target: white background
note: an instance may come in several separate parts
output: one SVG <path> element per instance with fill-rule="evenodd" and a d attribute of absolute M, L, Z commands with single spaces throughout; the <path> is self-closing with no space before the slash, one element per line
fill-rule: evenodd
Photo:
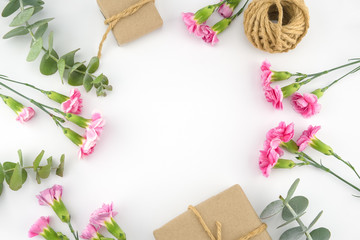
<path fill-rule="evenodd" d="M 36 155 L 44 148 L 47 156 L 53 155 L 56 163 L 62 153 L 66 153 L 66 166 L 64 179 L 53 175 L 40 185 L 36 184 L 33 174 L 29 174 L 28 180 L 20 191 L 14 193 L 6 186 L 0 200 L 0 225 L 1 239 L 27 239 L 27 230 L 41 215 L 50 215 L 53 227 L 69 235 L 66 227 L 61 224 L 49 208 L 39 206 L 35 197 L 38 192 L 57 183 L 64 186 L 63 199 L 71 213 L 74 227 L 80 231 L 86 226 L 90 214 L 104 202 L 112 202 L 119 213 L 116 219 L 127 234 L 129 240 L 153 239 L 152 232 L 184 211 L 189 204 L 196 204 L 237 183 L 242 186 L 257 213 L 281 194 L 285 195 L 291 183 L 297 178 L 302 178 L 297 193 L 309 197 L 310 204 L 303 221 L 308 224 L 321 209 L 325 212 L 316 226 L 330 228 L 333 239 L 358 239 L 360 200 L 351 195 L 357 193 L 330 175 L 311 167 L 303 167 L 290 170 L 274 170 L 269 178 L 262 177 L 257 165 L 259 153 L 267 131 L 281 121 L 294 122 L 296 127 L 296 138 L 310 124 L 323 126 L 317 136 L 333 147 L 335 151 L 360 170 L 359 148 L 360 120 L 359 97 L 360 73 L 350 76 L 329 90 L 320 101 L 322 105 L 321 114 L 306 120 L 293 111 L 286 99 L 283 111 L 276 111 L 265 100 L 261 89 L 259 68 L 262 61 L 267 58 L 276 70 L 311 73 L 344 64 L 350 58 L 359 57 L 360 47 L 360 2 L 356 0 L 338 1 L 307 1 L 311 18 L 310 31 L 296 49 L 284 54 L 269 54 L 256 49 L 248 41 L 244 33 L 242 16 L 233 23 L 230 28 L 219 36 L 220 42 L 213 48 L 188 33 L 180 17 L 182 11 L 195 11 L 210 2 L 205 0 L 191 1 L 157 0 L 156 5 L 165 22 L 162 28 L 134 42 L 118 47 L 111 33 L 105 43 L 99 71 L 107 75 L 115 90 L 105 98 L 96 98 L 94 92 L 87 94 L 82 90 L 84 101 L 84 116 L 89 117 L 94 109 L 101 111 L 106 119 L 107 125 L 93 155 L 84 160 L 77 159 L 78 148 L 70 142 L 48 116 L 38 110 L 35 119 L 23 125 L 15 121 L 15 114 L 4 104 L 0 104 L 1 147 L 0 161 L 17 161 L 17 149 L 23 149 L 26 164 L 31 164 Z M 97 47 L 104 31 L 103 18 L 95 1 L 79 0 L 46 1 L 45 8 L 37 17 L 56 17 L 49 25 L 54 32 L 54 47 L 60 55 L 79 47 L 78 61 L 88 60 L 97 53 Z M 38 68 L 40 59 L 32 63 L 25 62 L 30 42 L 28 36 L 0 41 L 0 72 L 17 80 L 31 83 L 48 90 L 52 89 L 67 94 L 72 87 L 61 84 L 57 74 L 49 77 L 41 75 Z M 333 159 L 308 150 L 308 152 L 359 186 L 359 180 L 349 171 Z M 327 84 L 346 71 L 342 70 L 322 78 L 301 90 L 308 92 Z M 268 230 L 274 240 L 286 229 L 276 230 L 281 221 L 279 217 L 266 221 L 269 226 Z M 15 86 L 24 93 L 46 103 L 51 103 L 41 95 L 27 88 Z M 0 35 L 6 34 L 11 17 L 0 20 Z M 0 0 L 2 10 L 8 1 Z M 1 93 L 10 94 L 1 88 Z"/>

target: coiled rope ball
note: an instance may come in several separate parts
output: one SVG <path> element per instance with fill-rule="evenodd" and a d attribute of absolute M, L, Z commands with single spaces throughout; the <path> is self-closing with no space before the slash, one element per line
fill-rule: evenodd
<path fill-rule="evenodd" d="M 286 52 L 292 49 L 294 49 L 306 34 L 309 27 L 309 14 L 308 9 L 303 0 L 255 0 L 251 3 L 250 3 L 244 14 L 244 27 L 247 37 L 252 44 L 259 49 L 272 53 L 277 53 Z"/>

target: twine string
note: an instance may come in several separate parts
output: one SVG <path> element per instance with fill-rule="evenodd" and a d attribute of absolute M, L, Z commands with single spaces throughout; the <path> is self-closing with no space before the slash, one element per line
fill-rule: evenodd
<path fill-rule="evenodd" d="M 156 1 L 154 0 L 140 0 L 140 1 L 126 9 L 119 13 L 105 20 L 104 23 L 108 25 L 108 27 L 102 38 L 102 39 L 99 45 L 98 53 L 98 57 L 100 60 L 102 48 L 105 41 L 109 33 L 116 25 L 121 19 L 134 14 L 135 13 L 145 5 L 148 3 Z"/>
<path fill-rule="evenodd" d="M 201 215 L 195 207 L 190 205 L 188 208 L 190 210 L 194 213 L 197 218 L 205 231 L 211 240 L 222 240 L 222 226 L 220 222 L 218 221 L 216 221 L 217 233 L 217 238 L 214 237 L 214 236 L 205 222 Z M 262 223 L 259 227 L 252 231 L 247 234 L 247 235 L 240 238 L 237 240 L 248 240 L 256 236 L 257 236 L 266 230 L 267 226 L 265 223 Z"/>

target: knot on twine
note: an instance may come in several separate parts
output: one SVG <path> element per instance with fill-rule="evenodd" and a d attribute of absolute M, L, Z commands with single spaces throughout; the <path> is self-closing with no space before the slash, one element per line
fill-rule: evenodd
<path fill-rule="evenodd" d="M 198 212 L 196 208 L 190 205 L 188 208 L 190 210 L 194 213 L 197 218 L 205 231 L 208 235 L 211 240 L 222 240 L 222 229 L 221 231 L 222 226 L 220 222 L 218 221 L 216 221 L 217 231 L 217 238 L 214 237 L 214 236 L 207 225 L 206 224 L 200 213 Z M 252 231 L 247 234 L 247 235 L 240 238 L 237 240 L 248 240 L 260 234 L 264 231 L 266 230 L 267 226 L 265 223 L 262 223 L 259 227 Z"/>
<path fill-rule="evenodd" d="M 155 0 L 140 0 L 140 1 L 126 9 L 119 13 L 111 17 L 106 19 L 104 22 L 106 25 L 109 25 L 105 33 L 104 34 L 102 39 L 99 45 L 98 53 L 98 57 L 100 60 L 102 48 L 105 41 L 109 33 L 121 19 L 134 14 L 135 13 L 141 8 L 145 5 L 150 2 L 155 2 Z"/>
<path fill-rule="evenodd" d="M 244 14 L 244 27 L 247 37 L 252 44 L 259 49 L 272 53 L 286 52 L 292 49 L 294 49 L 306 34 L 309 27 L 309 14 L 308 9 L 303 0 L 254 0 L 248 7 Z"/>

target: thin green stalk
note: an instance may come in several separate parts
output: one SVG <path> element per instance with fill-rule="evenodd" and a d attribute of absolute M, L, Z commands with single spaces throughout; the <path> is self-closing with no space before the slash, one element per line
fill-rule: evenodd
<path fill-rule="evenodd" d="M 4 75 L 0 75 L 0 79 L 4 79 L 3 80 L 18 84 L 33 88 L 34 89 L 39 91 L 43 93 L 44 93 L 48 92 L 44 90 L 36 87 L 35 86 L 30 84 L 17 81 L 10 79 L 6 76 Z"/>
<path fill-rule="evenodd" d="M 324 171 L 327 172 L 353 188 L 359 192 L 360 192 L 360 188 L 357 187 L 346 180 L 328 168 L 323 165 L 318 163 L 305 153 L 301 152 L 300 154 L 299 152 L 299 156 L 304 158 L 308 160 L 310 165 L 311 165 Z"/>
<path fill-rule="evenodd" d="M 75 234 L 75 231 L 72 226 L 70 221 L 68 224 L 68 225 L 70 229 L 71 232 L 76 240 L 80 240 L 79 239 L 77 231 Z"/>
<path fill-rule="evenodd" d="M 322 88 L 322 90 L 320 91 L 325 92 L 327 90 L 336 83 L 341 80 L 347 76 L 356 72 L 360 70 L 360 66 L 357 67 L 351 71 L 341 77 L 334 81 L 326 87 Z"/>
<path fill-rule="evenodd" d="M 307 238 L 307 240 L 313 240 L 310 234 L 307 230 L 307 228 L 303 222 L 302 222 L 300 218 L 296 218 L 296 222 L 299 224 Z M 284 205 L 290 212 L 293 216 L 294 218 L 298 216 L 297 215 L 295 211 L 285 199 L 281 196 L 279 197 L 280 199 L 280 201 L 281 199 Z"/>
<path fill-rule="evenodd" d="M 340 156 L 333 152 L 331 152 L 334 157 L 342 162 L 346 165 L 351 169 L 352 169 L 352 170 L 356 175 L 360 180 L 360 176 L 357 172 L 353 165 L 349 162 L 347 162 L 340 157 Z"/>
<path fill-rule="evenodd" d="M 249 1 L 250 0 L 247 0 L 244 5 L 236 14 L 231 17 L 230 16 L 231 20 L 233 20 L 240 15 L 241 15 L 241 14 L 244 10 L 246 6 Z"/>

